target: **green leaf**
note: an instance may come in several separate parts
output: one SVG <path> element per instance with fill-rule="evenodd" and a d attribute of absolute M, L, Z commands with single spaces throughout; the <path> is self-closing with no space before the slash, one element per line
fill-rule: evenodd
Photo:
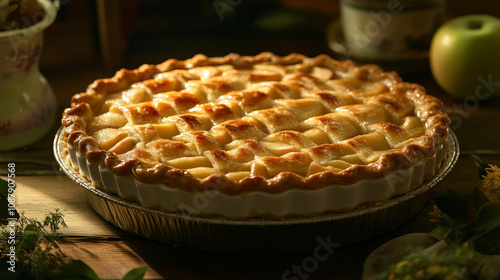
<path fill-rule="evenodd" d="M 8 218 L 14 218 L 19 219 L 19 214 L 16 209 L 12 210 L 9 210 L 8 203 L 9 205 L 8 198 L 8 193 L 9 195 L 8 188 L 8 183 L 7 181 L 0 178 L 0 224 L 4 225 L 8 224 Z M 15 189 L 15 184 L 14 187 Z"/>
<path fill-rule="evenodd" d="M 23 234 L 24 238 L 21 239 L 20 245 L 20 249 L 23 250 L 28 253 L 32 253 L 36 248 L 36 247 L 39 242 L 39 240 L 41 233 L 40 229 L 35 226 L 36 225 L 30 224 L 25 227 Z"/>
<path fill-rule="evenodd" d="M 467 199 L 451 189 L 447 187 L 448 193 L 442 195 L 435 198 L 435 202 L 437 207 L 444 213 L 457 220 L 464 223 L 467 223 L 469 214 L 468 209 Z"/>
<path fill-rule="evenodd" d="M 482 178 L 482 176 L 486 176 L 487 174 L 485 169 L 489 167 L 487 163 L 483 161 L 480 157 L 474 154 L 471 154 L 470 156 L 476 165 L 478 169 L 478 175 L 481 180 Z"/>
<path fill-rule="evenodd" d="M 39 229 L 36 225 L 32 224 L 28 224 L 24 229 L 24 232 L 28 234 L 31 233 L 36 234 L 40 232 L 40 227 Z"/>
<path fill-rule="evenodd" d="M 0 224 L 3 225 L 7 225 L 8 223 L 7 217 L 8 218 L 9 218 L 8 209 L 8 203 L 6 203 L 6 198 L 0 195 Z"/>
<path fill-rule="evenodd" d="M 500 227 L 500 202 L 488 202 L 483 205 L 478 211 L 476 218 L 476 222 L 479 227 L 486 231 L 492 230 L 496 228 Z"/>
<path fill-rule="evenodd" d="M 500 227 L 497 228 L 486 233 L 480 236 L 474 240 L 474 248 L 478 253 L 486 255 L 500 255 L 500 241 L 499 243 L 500 235 Z"/>
<path fill-rule="evenodd" d="M 144 267 L 133 269 L 126 274 L 123 278 L 123 280 L 142 280 L 148 268 L 146 265 L 145 267 Z"/>
<path fill-rule="evenodd" d="M 3 225 L 7 225 L 8 223 L 8 219 L 11 218 L 19 219 L 21 217 L 20 216 L 16 209 L 11 210 L 12 208 L 9 209 L 8 205 L 8 201 L 7 198 L 0 195 L 0 224 Z"/>
<path fill-rule="evenodd" d="M 476 236 L 472 238 L 473 240 L 475 249 L 480 253 L 489 255 L 494 254 L 500 254 L 500 202 L 489 202 L 484 204 L 478 211 L 476 218 L 476 224 L 477 232 Z"/>
<path fill-rule="evenodd" d="M 94 271 L 88 265 L 83 262 L 79 260 L 70 259 L 70 261 L 66 264 L 61 267 L 61 276 L 60 274 L 61 279 L 70 280 L 101 280 Z"/>
<path fill-rule="evenodd" d="M 0 196 L 4 197 L 8 197 L 8 182 L 5 180 L 1 178 L 0 179 Z"/>
<path fill-rule="evenodd" d="M 473 195 L 472 199 L 473 205 L 476 210 L 478 210 L 486 203 L 490 201 L 489 199 L 479 188 L 475 187 L 473 191 Z"/>

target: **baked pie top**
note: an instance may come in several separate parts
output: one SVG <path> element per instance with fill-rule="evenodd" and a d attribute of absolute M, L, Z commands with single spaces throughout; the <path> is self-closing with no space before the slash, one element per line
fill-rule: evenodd
<path fill-rule="evenodd" d="M 71 108 L 65 109 L 62 121 L 67 142 L 89 161 L 111 170 L 118 176 L 134 176 L 143 183 L 158 183 L 188 191 L 200 191 L 216 188 L 225 194 L 237 194 L 253 190 L 275 193 L 294 188 L 313 189 L 339 184 L 343 185 L 366 179 L 379 178 L 395 170 L 408 168 L 432 155 L 446 141 L 449 119 L 440 109 L 443 103 L 426 93 L 422 86 L 405 82 L 394 72 L 384 72 L 375 65 L 356 66 L 350 61 L 339 62 L 325 55 L 310 58 L 296 53 L 283 57 L 268 53 L 262 53 L 256 56 L 240 56 L 236 54 L 209 58 L 200 54 L 184 61 L 172 59 L 158 65 L 144 65 L 135 70 L 119 70 L 113 78 L 96 80 L 86 91 L 72 97 Z"/>

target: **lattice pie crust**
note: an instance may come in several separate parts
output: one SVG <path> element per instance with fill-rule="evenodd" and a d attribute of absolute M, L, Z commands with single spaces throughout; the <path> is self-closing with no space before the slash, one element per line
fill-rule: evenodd
<path fill-rule="evenodd" d="M 348 210 L 366 203 L 383 200 L 405 193 L 433 174 L 440 167 L 450 119 L 441 111 L 442 102 L 426 93 L 422 86 L 405 82 L 394 72 L 384 72 L 375 65 L 356 66 L 350 61 L 339 62 L 325 55 L 310 58 L 296 53 L 283 57 L 268 53 L 262 53 L 256 56 L 240 56 L 236 54 L 211 58 L 201 55 L 182 61 L 171 59 L 159 65 L 144 65 L 135 70 L 119 70 L 113 78 L 96 80 L 84 93 L 75 95 L 63 115 L 64 136 L 68 146 L 71 163 L 105 190 L 150 207 L 168 211 L 184 211 L 179 205 L 197 206 L 191 201 L 197 196 L 218 193 L 217 199 L 212 201 L 219 210 L 189 211 L 195 214 L 223 215 L 231 217 L 307 215 L 329 211 Z M 312 201 L 325 196 L 325 190 L 335 200 L 352 200 L 331 205 L 327 200 L 324 207 L 302 206 L 282 206 L 300 200 L 300 196 L 313 196 Z M 351 187 L 350 192 L 370 192 L 370 186 L 384 194 L 341 196 L 341 191 Z M 267 198 L 276 210 L 269 210 L 265 202 L 254 201 L 256 196 Z M 395 188 L 394 177 L 404 186 Z M 381 188 L 373 182 L 383 182 Z"/>

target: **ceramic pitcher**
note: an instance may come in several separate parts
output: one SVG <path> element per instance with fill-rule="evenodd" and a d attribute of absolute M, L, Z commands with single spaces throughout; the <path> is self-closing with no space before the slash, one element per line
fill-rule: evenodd
<path fill-rule="evenodd" d="M 0 32 L 0 151 L 14 149 L 27 146 L 40 139 L 50 130 L 54 122 L 56 113 L 56 100 L 53 90 L 39 69 L 39 61 L 43 44 L 43 31 L 55 20 L 59 3 L 46 0 L 38 0 L 42 10 L 38 16 L 43 17 L 39 22 L 25 28 Z"/>

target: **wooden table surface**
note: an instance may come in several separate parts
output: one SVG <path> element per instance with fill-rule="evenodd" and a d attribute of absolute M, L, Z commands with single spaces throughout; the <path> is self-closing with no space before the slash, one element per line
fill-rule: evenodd
<path fill-rule="evenodd" d="M 43 217 L 44 213 L 58 208 L 63 209 L 68 227 L 62 230 L 64 236 L 59 242 L 64 253 L 73 258 L 82 260 L 95 270 L 102 279 L 121 279 L 130 269 L 145 266 L 149 267 L 145 279 L 282 279 L 284 272 L 302 264 L 305 259 L 311 256 L 312 252 L 287 254 L 281 253 L 252 254 L 242 253 L 215 253 L 193 249 L 175 248 L 128 234 L 107 223 L 88 206 L 84 199 L 84 190 L 63 174 L 50 173 L 57 170 L 57 164 L 51 157 L 45 175 L 23 175 L 36 167 L 17 163 L 16 192 L 18 210 L 29 217 Z M 318 263 L 317 268 L 301 277 L 287 279 L 360 279 L 362 265 L 369 253 L 388 240 L 411 232 L 428 232 L 436 226 L 427 213 L 431 211 L 434 204 L 432 198 L 443 193 L 450 187 L 462 194 L 470 196 L 473 188 L 479 184 L 476 167 L 467 155 L 471 153 L 480 153 L 485 160 L 500 165 L 500 98 L 484 101 L 475 99 L 457 100 L 447 96 L 436 84 L 428 71 L 403 77 L 408 81 L 420 83 L 426 87 L 429 93 L 438 97 L 445 102 L 445 110 L 453 120 L 452 127 L 458 138 L 461 150 L 461 155 L 455 167 L 445 179 L 430 192 L 431 196 L 423 210 L 405 224 L 383 235 L 355 244 L 338 247 L 326 260 Z M 60 110 L 68 105 L 70 96 L 75 93 L 85 89 L 86 85 L 97 78 L 109 76 L 113 72 L 94 67 L 86 67 L 67 70 L 47 70 L 45 74 L 57 93 Z M 51 133 L 33 147 L 40 149 L 45 149 L 47 154 L 51 154 L 51 145 L 57 126 Z M 299 51 L 308 47 L 289 46 L 281 51 Z"/>

